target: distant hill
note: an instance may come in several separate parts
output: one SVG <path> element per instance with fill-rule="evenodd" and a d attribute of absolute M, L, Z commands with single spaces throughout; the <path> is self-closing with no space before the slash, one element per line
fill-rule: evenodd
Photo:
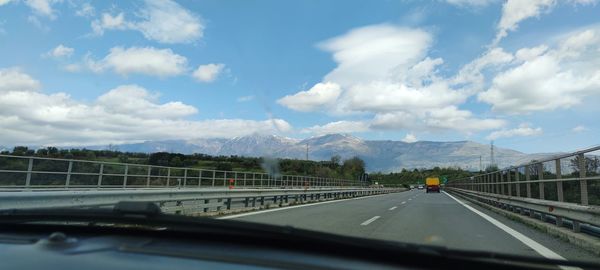
<path fill-rule="evenodd" d="M 228 139 L 200 139 L 188 141 L 180 140 L 156 141 L 149 141 L 141 143 L 117 145 L 119 151 L 152 153 L 164 151 L 181 153 L 185 154 L 200 153 L 215 155 L 268 156 L 272 157 L 305 159 L 307 147 L 310 160 L 327 160 L 336 154 L 344 159 L 354 156 L 358 156 L 366 161 L 368 171 L 380 171 L 384 172 L 397 171 L 403 169 L 443 167 L 458 167 L 468 170 L 479 170 L 481 155 L 484 168 L 489 162 L 489 146 L 470 141 L 439 142 L 429 141 L 422 141 L 411 143 L 388 140 L 364 140 L 357 137 L 345 134 L 330 134 L 302 140 L 273 135 L 253 135 Z M 550 156 L 556 153 L 527 154 L 509 149 L 495 147 L 495 160 L 500 168 Z M 95 149 L 102 149 L 102 145 L 88 148 Z"/>

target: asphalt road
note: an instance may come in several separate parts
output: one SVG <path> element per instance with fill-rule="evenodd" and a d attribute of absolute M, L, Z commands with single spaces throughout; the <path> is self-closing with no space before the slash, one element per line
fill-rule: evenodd
<path fill-rule="evenodd" d="M 458 202 L 445 193 L 426 193 L 420 189 L 405 192 L 340 201 L 291 207 L 239 215 L 231 217 L 239 220 L 280 225 L 289 225 L 300 228 L 347 235 L 413 243 L 439 245 L 457 249 L 470 250 L 481 250 L 531 256 L 542 256 L 539 252 L 519 240 L 507 231 L 513 230 L 526 236 L 549 250 L 569 260 L 583 260 L 599 262 L 600 258 L 589 252 L 562 240 L 555 238 L 460 199 L 466 206 Z M 501 224 L 497 225 L 466 207 L 468 206 L 479 211 Z M 509 227 L 501 230 L 502 225 Z"/>

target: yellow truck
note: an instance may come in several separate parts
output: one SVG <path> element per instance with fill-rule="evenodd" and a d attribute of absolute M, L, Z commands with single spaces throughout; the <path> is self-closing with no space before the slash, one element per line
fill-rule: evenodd
<path fill-rule="evenodd" d="M 437 177 L 428 177 L 425 182 L 426 186 L 426 193 L 433 192 L 440 192 L 440 179 Z"/>

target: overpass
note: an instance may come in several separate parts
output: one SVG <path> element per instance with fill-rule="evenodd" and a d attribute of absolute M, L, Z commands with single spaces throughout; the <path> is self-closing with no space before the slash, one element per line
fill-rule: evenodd
<path fill-rule="evenodd" d="M 294 175 L 273 175 L 255 172 L 224 171 L 118 163 L 0 155 L 0 209 L 52 207 L 106 207 L 123 200 L 151 201 L 156 203 L 167 213 L 216 216 L 223 219 L 235 219 L 272 224 L 291 225 L 296 227 L 355 236 L 446 246 L 451 248 L 493 251 L 505 253 L 563 259 L 600 261 L 600 173 L 598 159 L 600 146 L 478 175 L 469 178 L 449 180 L 440 195 L 398 187 L 369 187 L 359 181 Z"/>

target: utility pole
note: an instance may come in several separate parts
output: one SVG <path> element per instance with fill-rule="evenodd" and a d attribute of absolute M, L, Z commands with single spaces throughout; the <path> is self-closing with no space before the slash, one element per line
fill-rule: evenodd
<path fill-rule="evenodd" d="M 480 172 L 484 171 L 483 170 L 482 163 L 482 155 L 480 155 L 479 158 L 479 164 Z"/>
<path fill-rule="evenodd" d="M 306 145 L 306 160 L 308 161 L 309 146 L 308 142 Z"/>

